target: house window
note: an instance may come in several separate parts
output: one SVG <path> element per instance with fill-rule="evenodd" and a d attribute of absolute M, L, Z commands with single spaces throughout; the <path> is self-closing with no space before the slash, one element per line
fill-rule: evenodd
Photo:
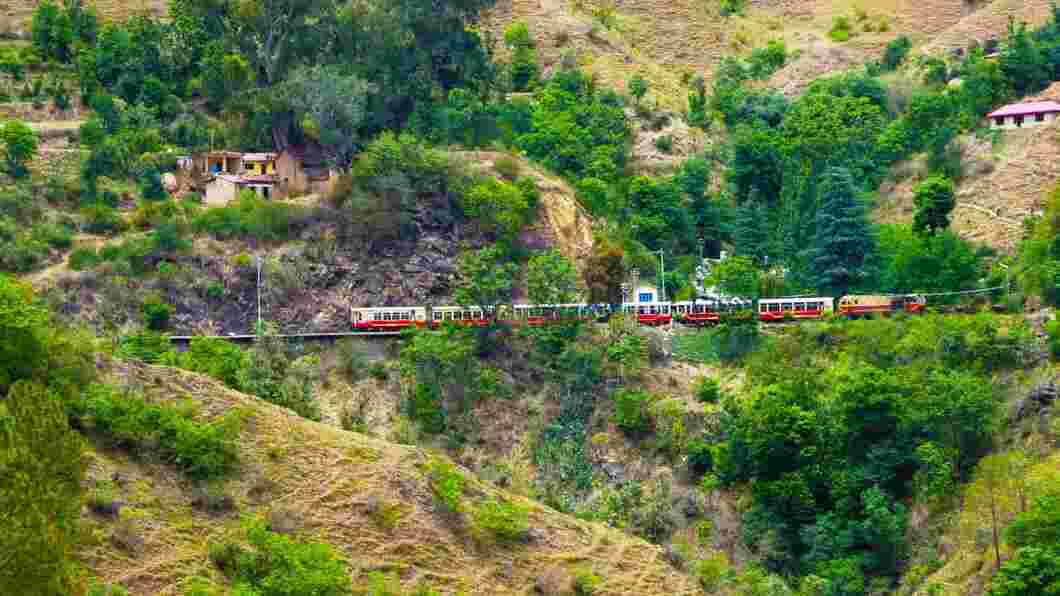
<path fill-rule="evenodd" d="M 650 292 L 646 292 L 644 293 L 639 293 L 638 298 L 638 302 L 653 302 L 653 294 Z"/>
<path fill-rule="evenodd" d="M 1022 116 L 1016 116 L 1014 120 L 1017 127 L 1022 127 L 1022 126 L 1024 122 L 1024 116 L 1020 115 Z"/>
<path fill-rule="evenodd" d="M 268 187 L 262 187 L 262 192 L 263 196 L 266 200 L 270 198 L 270 188 Z"/>
<path fill-rule="evenodd" d="M 1045 120 L 1045 114 L 1043 113 L 1037 113 L 1039 114 L 1035 114 L 1035 121 L 1038 122 L 1044 122 Z"/>
<path fill-rule="evenodd" d="M 995 124 L 998 126 L 1003 126 L 1004 124 L 1004 117 L 996 117 L 995 120 Z"/>

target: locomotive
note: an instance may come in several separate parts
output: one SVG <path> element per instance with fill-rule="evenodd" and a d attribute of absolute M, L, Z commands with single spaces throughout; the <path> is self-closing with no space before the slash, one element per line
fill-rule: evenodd
<path fill-rule="evenodd" d="M 611 306 L 580 303 L 547 305 L 519 304 L 498 306 L 496 310 L 470 306 L 407 306 L 350 308 L 351 327 L 357 332 L 397 332 L 407 328 L 437 328 L 446 323 L 469 326 L 485 326 L 496 318 L 517 325 L 543 325 L 562 320 L 602 320 L 610 314 Z M 662 302 L 624 303 L 620 308 L 625 314 L 636 317 L 639 324 L 647 326 L 664 326 L 676 322 L 686 326 L 701 327 L 717 324 L 725 314 L 751 309 L 755 302 L 739 298 L 721 300 Z M 820 319 L 836 313 L 836 300 L 830 297 L 795 297 L 760 299 L 754 311 L 759 321 L 764 323 Z M 850 318 L 887 315 L 900 312 L 919 313 L 926 307 L 926 297 L 916 294 L 901 295 L 847 295 L 838 299 L 838 314 Z"/>

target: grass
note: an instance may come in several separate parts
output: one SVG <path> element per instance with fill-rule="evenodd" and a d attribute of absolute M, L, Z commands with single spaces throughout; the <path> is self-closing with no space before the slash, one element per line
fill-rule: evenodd
<path fill-rule="evenodd" d="M 209 562 L 206 544 L 241 540 L 244 531 L 239 518 L 265 516 L 277 500 L 295 509 L 302 521 L 299 540 L 329 543 L 353 570 L 355 591 L 367 587 L 367 571 L 417 570 L 414 578 L 401 571 L 407 594 L 423 579 L 440 593 L 513 594 L 511 586 L 531 586 L 544 570 L 566 560 L 577 561 L 602 579 L 596 593 L 632 592 L 649 595 L 695 594 L 694 579 L 674 572 L 662 558 L 662 551 L 637 539 L 530 504 L 526 510 L 526 524 L 543 538 L 520 545 L 509 571 L 502 560 L 457 534 L 429 503 L 434 499 L 429 480 L 423 472 L 430 459 L 419 449 L 390 444 L 302 419 L 283 409 L 224 388 L 220 383 L 183 371 L 130 362 L 105 361 L 103 374 L 108 382 L 140 387 L 148 401 L 165 401 L 173 395 L 187 395 L 197 403 L 198 419 L 211 420 L 232 409 L 244 409 L 251 414 L 240 442 L 241 473 L 226 480 L 225 491 L 234 497 L 239 511 L 217 517 L 191 508 L 192 487 L 166 467 L 133 458 L 126 451 L 98 446 L 90 453 L 90 477 L 101 480 L 119 473 L 126 488 L 117 491 L 128 507 L 153 523 L 140 525 L 146 547 L 141 557 L 134 560 L 108 543 L 111 521 L 88 515 L 83 523 L 81 556 L 90 574 L 101 582 L 122 582 L 131 594 L 182 593 L 197 577 L 215 585 L 224 585 L 219 571 Z M 468 507 L 482 502 L 523 503 L 469 475 L 462 475 Z M 252 488 L 260 486 L 268 478 L 268 495 L 254 499 L 248 497 Z M 362 504 L 377 498 L 376 514 L 371 514 Z M 285 457 L 271 462 L 269 451 L 283 452 Z"/>

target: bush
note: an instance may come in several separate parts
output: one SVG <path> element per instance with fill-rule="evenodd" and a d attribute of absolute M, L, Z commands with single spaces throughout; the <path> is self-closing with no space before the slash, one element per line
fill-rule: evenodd
<path fill-rule="evenodd" d="M 374 361 L 368 367 L 368 372 L 369 376 L 379 381 L 386 381 L 389 377 L 389 371 L 385 362 L 381 361 Z"/>
<path fill-rule="evenodd" d="M 490 499 L 479 505 L 474 511 L 474 528 L 481 538 L 487 533 L 501 542 L 513 542 L 523 539 L 528 531 L 528 507 L 511 502 L 495 499 Z"/>
<path fill-rule="evenodd" d="M 211 557 L 224 573 L 235 580 L 235 593 L 262 596 L 292 596 L 298 594 L 311 594 L 315 596 L 344 596 L 350 594 L 350 578 L 345 564 L 331 547 L 325 544 L 301 542 L 284 535 L 268 530 L 263 523 L 253 523 L 248 532 L 250 550 L 226 544 L 210 550 Z"/>
<path fill-rule="evenodd" d="M 99 264 L 99 254 L 94 247 L 88 246 L 83 246 L 75 249 L 70 255 L 69 265 L 75 271 L 83 271 L 87 269 L 91 269 Z"/>
<path fill-rule="evenodd" d="M 695 476 L 701 476 L 709 472 L 713 469 L 713 453 L 710 445 L 705 441 L 701 439 L 695 439 L 689 442 L 687 449 L 687 461 L 689 469 Z"/>
<path fill-rule="evenodd" d="M 174 307 L 163 302 L 160 296 L 152 295 L 145 300 L 142 306 L 143 320 L 148 329 L 155 331 L 160 331 L 168 328 L 170 319 L 174 312 Z"/>
<path fill-rule="evenodd" d="M 169 339 L 166 335 L 152 331 L 147 331 L 140 333 L 121 337 L 116 354 L 119 358 L 139 360 L 149 364 L 155 364 L 172 353 L 172 346 Z"/>
<path fill-rule="evenodd" d="M 653 423 L 650 413 L 650 407 L 655 398 L 647 391 L 623 389 L 615 392 L 612 397 L 616 409 L 613 420 L 618 427 L 627 432 L 633 434 L 645 433 L 651 429 Z"/>
<path fill-rule="evenodd" d="M 81 211 L 84 231 L 94 234 L 117 234 L 122 232 L 128 228 L 127 224 L 118 212 L 112 207 L 100 203 L 85 207 Z"/>
<path fill-rule="evenodd" d="M 836 16 L 833 20 L 832 26 L 827 35 L 834 41 L 839 43 L 848 41 L 852 34 L 852 26 L 848 18 L 844 16 Z"/>
<path fill-rule="evenodd" d="M 674 143 L 672 135 L 663 135 L 656 138 L 654 143 L 656 148 L 663 153 L 669 154 L 672 152 Z"/>
<path fill-rule="evenodd" d="M 716 403 L 719 399 L 721 394 L 719 381 L 711 377 L 702 377 L 696 382 L 695 392 L 696 398 L 702 403 Z"/>
<path fill-rule="evenodd" d="M 574 591 L 577 596 L 591 596 L 596 593 L 599 586 L 602 582 L 602 578 L 594 573 L 589 568 L 578 568 L 574 574 Z"/>
<path fill-rule="evenodd" d="M 192 418 L 192 408 L 186 404 L 182 406 L 152 404 L 139 397 L 120 395 L 116 389 L 101 385 L 95 385 L 87 389 L 83 399 L 71 405 L 73 417 L 83 426 L 89 426 L 123 446 L 141 448 L 155 447 L 166 460 L 176 465 L 193 478 L 203 480 L 222 477 L 234 469 L 238 461 L 238 451 L 235 442 L 241 426 L 241 416 L 236 413 L 229 413 L 213 422 L 199 423 Z"/>
<path fill-rule="evenodd" d="M 434 494 L 450 512 L 458 512 L 463 510 L 462 502 L 466 480 L 451 462 L 440 458 L 432 458 L 427 469 L 431 488 Z"/>
<path fill-rule="evenodd" d="M 901 35 L 887 44 L 881 66 L 886 71 L 892 71 L 897 69 L 905 60 L 912 46 L 912 43 L 909 37 L 905 35 Z"/>

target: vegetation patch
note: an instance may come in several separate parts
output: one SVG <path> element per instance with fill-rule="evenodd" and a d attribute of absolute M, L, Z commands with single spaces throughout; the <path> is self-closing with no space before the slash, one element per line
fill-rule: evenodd
<path fill-rule="evenodd" d="M 227 414 L 215 421 L 207 423 L 198 422 L 193 418 L 194 406 L 189 403 L 179 405 L 153 404 L 135 395 L 124 395 L 116 388 L 104 385 L 94 385 L 88 389 L 83 399 L 71 404 L 71 414 L 80 425 L 91 428 L 122 446 L 139 449 L 155 449 L 162 457 L 179 467 L 192 478 L 204 480 L 224 477 L 238 466 L 238 449 L 236 444 L 242 424 L 242 417 L 237 411 Z"/>

